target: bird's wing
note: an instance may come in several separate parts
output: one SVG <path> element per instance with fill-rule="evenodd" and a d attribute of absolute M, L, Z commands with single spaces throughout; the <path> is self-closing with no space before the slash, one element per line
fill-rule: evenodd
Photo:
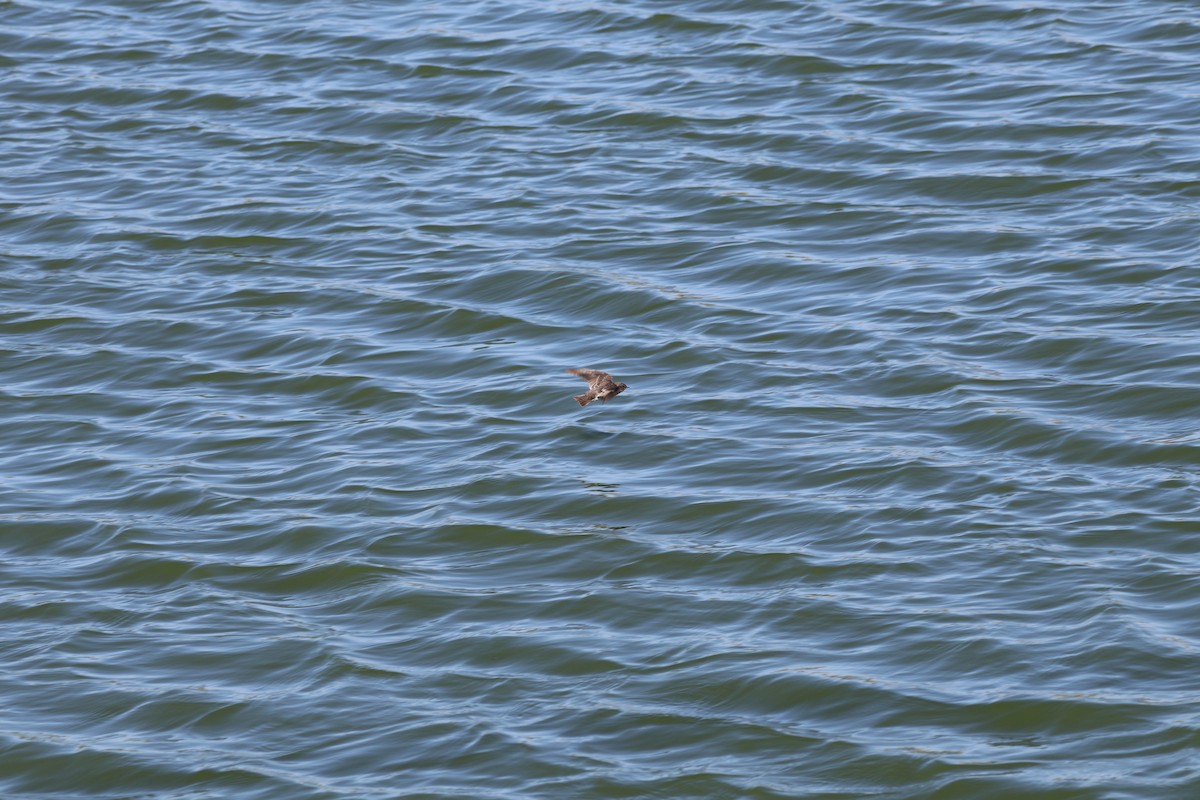
<path fill-rule="evenodd" d="M 566 372 L 573 374 L 589 382 L 599 379 L 612 377 L 607 373 L 602 371 L 590 369 L 567 369 Z"/>

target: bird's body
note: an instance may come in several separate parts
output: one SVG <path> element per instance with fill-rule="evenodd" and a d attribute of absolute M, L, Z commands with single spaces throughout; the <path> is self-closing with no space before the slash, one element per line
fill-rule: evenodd
<path fill-rule="evenodd" d="M 589 369 L 567 369 L 566 372 L 573 374 L 587 381 L 589 385 L 588 392 L 573 397 L 582 407 L 597 399 L 605 402 L 619 394 L 627 388 L 627 384 L 615 382 L 610 374 L 602 371 Z"/>

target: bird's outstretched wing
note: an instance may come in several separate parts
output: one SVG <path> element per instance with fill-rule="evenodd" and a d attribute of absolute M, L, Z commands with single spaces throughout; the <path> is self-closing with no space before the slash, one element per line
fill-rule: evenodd
<path fill-rule="evenodd" d="M 602 371 L 590 369 L 567 369 L 566 372 L 577 376 L 589 382 L 589 383 L 598 379 L 608 378 L 611 379 L 611 375 Z"/>

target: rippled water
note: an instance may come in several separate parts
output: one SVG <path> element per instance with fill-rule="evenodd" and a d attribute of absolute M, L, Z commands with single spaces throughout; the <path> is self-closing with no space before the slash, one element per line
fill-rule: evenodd
<path fill-rule="evenodd" d="M 0 397 L 0 654 L 0 794 L 7 798 L 1200 798 L 1200 512 L 1198 504 L 1200 121 L 1200 17 L 1192 4 L 992 2 L 600 2 L 74 2 L 0 2 Z M 606 368 L 631 387 L 612 402 L 579 409 L 568 367 Z"/>

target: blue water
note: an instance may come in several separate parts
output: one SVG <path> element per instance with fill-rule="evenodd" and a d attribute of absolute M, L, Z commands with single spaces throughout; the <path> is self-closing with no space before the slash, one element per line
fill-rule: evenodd
<path fill-rule="evenodd" d="M 1200 247 L 1200 16 L 1192 5 L 1125 2 L 604 2 L 76 2 L 0 2 L 0 780 L 2 798 L 809 798 L 1127 800 L 1200 798 L 1200 433 Z M 606 369 L 630 388 L 612 401 L 579 408 L 573 367 Z"/>

